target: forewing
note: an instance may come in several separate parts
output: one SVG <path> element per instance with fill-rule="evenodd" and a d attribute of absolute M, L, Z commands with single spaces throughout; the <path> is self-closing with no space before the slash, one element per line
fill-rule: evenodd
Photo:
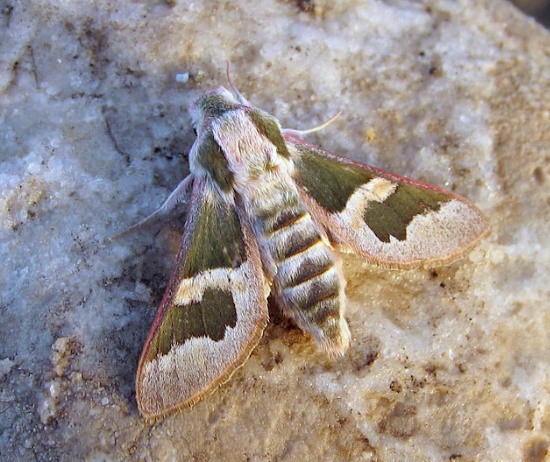
<path fill-rule="evenodd" d="M 204 178 L 194 179 L 192 202 L 186 223 L 182 245 L 175 268 L 140 357 L 136 380 L 136 394 L 139 410 L 148 419 L 171 413 L 182 406 L 193 404 L 229 378 L 233 371 L 243 363 L 259 340 L 268 321 L 266 282 L 262 270 L 258 248 L 247 219 L 236 205 L 227 199 Z"/>
<path fill-rule="evenodd" d="M 290 133 L 284 133 L 295 167 L 294 176 L 312 212 L 339 245 L 363 256 L 373 263 L 385 266 L 405 268 L 427 263 L 433 265 L 448 263 L 470 250 L 489 229 L 488 222 L 480 211 L 469 201 L 451 192 L 343 158 L 309 144 Z"/>

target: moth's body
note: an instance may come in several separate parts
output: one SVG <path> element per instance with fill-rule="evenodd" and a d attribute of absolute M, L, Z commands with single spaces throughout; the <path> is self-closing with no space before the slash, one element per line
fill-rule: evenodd
<path fill-rule="evenodd" d="M 160 210 L 173 208 L 192 184 L 191 201 L 177 264 L 143 350 L 138 367 L 136 391 L 139 409 L 148 419 L 164 415 L 184 405 L 191 405 L 228 378 L 246 359 L 259 340 L 268 321 L 267 298 L 271 292 L 282 309 L 329 354 L 343 354 L 350 344 L 350 333 L 344 317 L 345 282 L 334 245 L 356 252 L 372 263 L 393 267 L 412 267 L 424 263 L 445 263 L 457 258 L 472 247 L 489 228 L 481 213 L 468 201 L 452 193 L 341 158 L 306 143 L 291 130 L 283 130 L 275 118 L 249 105 L 243 97 L 221 88 L 200 98 L 194 106 L 194 123 L 198 136 L 190 154 L 190 173 Z"/>
<path fill-rule="evenodd" d="M 345 298 L 344 291 L 345 283 L 335 254 L 322 226 L 314 221 L 302 200 L 297 186 L 293 179 L 293 162 L 287 152 L 278 152 L 276 145 L 264 134 L 260 132 L 248 113 L 248 108 L 236 106 L 206 123 L 198 137 L 213 137 L 219 148 L 219 155 L 225 158 L 227 164 L 221 169 L 218 162 L 211 162 L 211 150 L 206 154 L 200 148 L 192 153 L 193 174 L 207 176 L 231 204 L 236 203 L 243 208 L 251 222 L 253 232 L 260 249 L 264 274 L 272 284 L 272 291 L 286 315 L 292 318 L 302 329 L 311 333 L 328 352 L 337 354 L 345 351 L 349 344 L 350 334 L 343 313 Z M 224 175 L 229 184 L 222 190 L 216 179 Z M 257 116 L 268 118 L 269 115 L 257 112 Z M 212 104 L 207 95 L 205 101 Z M 216 114 L 222 112 L 216 107 Z"/>

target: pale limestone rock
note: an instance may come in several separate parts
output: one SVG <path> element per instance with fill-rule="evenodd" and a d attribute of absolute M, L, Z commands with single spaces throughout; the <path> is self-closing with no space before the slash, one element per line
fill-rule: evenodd
<path fill-rule="evenodd" d="M 384 461 L 453 460 L 541 461 L 550 458 L 550 330 L 549 273 L 550 36 L 503 1 L 426 1 L 422 2 L 292 1 L 56 2 L 3 2 L 0 32 L 0 184 L 1 324 L 0 454 L 8 460 Z M 354 256 L 344 257 L 353 345 L 345 359 L 331 362 L 272 308 L 273 321 L 255 352 L 229 383 L 195 407 L 148 428 L 137 414 L 132 385 L 138 356 L 170 270 L 179 235 L 165 222 L 110 243 L 106 239 L 154 210 L 187 172 L 186 154 L 194 138 L 186 107 L 204 90 L 226 84 L 225 61 L 231 61 L 234 82 L 253 103 L 277 116 L 286 127 L 307 128 L 318 124 L 342 109 L 343 117 L 310 139 L 335 152 L 456 191 L 474 201 L 488 215 L 494 231 L 466 260 L 436 270 L 390 271 L 370 267 Z"/>

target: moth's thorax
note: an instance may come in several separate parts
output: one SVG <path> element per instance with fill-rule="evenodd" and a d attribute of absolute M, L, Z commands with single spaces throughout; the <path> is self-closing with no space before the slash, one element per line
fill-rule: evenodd
<path fill-rule="evenodd" d="M 242 109 L 226 113 L 211 124 L 214 136 L 221 148 L 228 162 L 230 170 L 234 171 L 236 183 L 244 184 L 250 181 L 260 180 L 274 170 L 282 166 L 283 160 L 278 154 L 276 147 L 268 138 L 261 134 L 246 110 Z"/>
<path fill-rule="evenodd" d="M 227 90 L 220 88 L 201 97 L 195 104 L 193 117 L 198 137 L 190 155 L 191 169 L 196 173 L 204 171 L 224 193 L 230 194 L 232 190 L 242 195 L 248 196 L 256 191 L 265 189 L 265 184 L 271 184 L 274 178 L 289 183 L 293 183 L 291 178 L 293 166 L 279 123 L 274 117 L 260 110 L 241 103 Z"/>

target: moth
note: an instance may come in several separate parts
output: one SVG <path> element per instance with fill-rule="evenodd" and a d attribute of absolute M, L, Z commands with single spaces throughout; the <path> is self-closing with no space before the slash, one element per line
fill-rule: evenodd
<path fill-rule="evenodd" d="M 391 268 L 410 268 L 425 264 L 436 265 L 449 263 L 471 249 L 488 230 L 487 220 L 473 204 L 456 194 L 335 155 L 304 141 L 302 132 L 282 128 L 277 119 L 252 105 L 232 86 L 231 91 L 221 88 L 207 93 L 196 101 L 192 109 L 196 140 L 189 153 L 190 175 L 182 181 L 160 209 L 148 218 L 168 212 L 184 200 L 189 202 L 182 243 L 170 281 L 147 338 L 139 361 L 136 379 L 136 398 L 141 415 L 149 419 L 160 417 L 198 401 L 228 379 L 235 370 L 245 362 L 259 341 L 268 322 L 267 297 L 271 293 L 283 312 L 308 334 L 331 356 L 343 355 L 350 343 L 351 336 L 344 314 L 346 284 L 336 248 L 362 255 L 370 263 Z"/>

